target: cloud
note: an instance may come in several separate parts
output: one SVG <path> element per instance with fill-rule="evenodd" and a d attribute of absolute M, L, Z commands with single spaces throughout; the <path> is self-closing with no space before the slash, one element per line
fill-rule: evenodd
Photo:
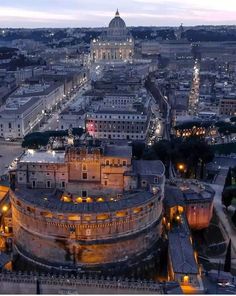
<path fill-rule="evenodd" d="M 151 4 L 161 5 L 165 7 L 169 6 L 170 8 L 173 6 L 177 8 L 178 7 L 188 7 L 192 9 L 201 9 L 227 11 L 235 11 L 236 13 L 236 1 L 234 0 L 223 0 L 225 1 L 219 0 L 199 0 L 195 1 L 187 0 L 132 0 L 134 3 Z"/>
<path fill-rule="evenodd" d="M 204 24 L 236 23 L 236 0 L 118 0 L 25 0 L 0 0 L 0 27 L 8 26 L 21 27 L 50 26 L 48 27 L 102 26 L 107 25 L 113 16 L 117 7 L 119 8 L 121 15 L 125 20 L 128 25 L 153 25 L 168 26 L 177 25 L 182 22 L 186 25 Z"/>
<path fill-rule="evenodd" d="M 0 17 L 3 18 L 19 18 L 37 20 L 46 20 L 44 21 L 53 20 L 73 20 L 75 19 L 73 15 L 64 14 L 56 13 L 50 13 L 48 12 L 31 10 L 23 9 L 8 7 L 1 7 L 0 5 Z"/>

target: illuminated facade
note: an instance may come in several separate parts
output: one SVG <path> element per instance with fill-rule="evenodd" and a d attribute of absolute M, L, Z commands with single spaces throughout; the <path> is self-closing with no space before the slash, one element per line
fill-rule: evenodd
<path fill-rule="evenodd" d="M 221 99 L 220 100 L 219 113 L 220 115 L 235 116 L 236 114 L 236 95 L 234 92 L 234 94 L 226 96 L 225 96 Z"/>
<path fill-rule="evenodd" d="M 137 257 L 142 256 L 156 244 L 160 238 L 161 228 L 163 189 L 165 179 L 164 174 L 164 165 L 159 161 L 132 161 L 131 146 L 88 146 L 72 147 L 63 152 L 37 151 L 28 151 L 20 159 L 15 170 L 10 173 L 12 191 L 10 195 L 12 206 L 14 242 L 15 250 L 27 259 L 47 266 L 59 267 L 71 270 L 97 268 L 113 265 L 123 264 L 137 264 Z"/>
<path fill-rule="evenodd" d="M 86 124 L 86 130 L 93 138 L 102 139 L 131 140 L 138 140 L 145 141 L 149 130 L 151 119 L 151 108 L 150 97 L 145 93 L 142 98 L 132 93 L 122 93 L 114 92 L 114 94 L 107 95 L 91 104 L 91 110 L 87 113 Z"/>
<path fill-rule="evenodd" d="M 186 124 L 186 128 L 182 127 L 184 126 L 184 123 L 181 127 L 181 123 L 180 125 L 176 125 L 174 128 L 175 135 L 178 137 L 190 137 L 195 136 L 204 137 L 211 136 L 213 137 L 217 135 L 217 128 L 212 125 L 206 123 L 205 127 L 204 124 L 205 123 L 198 123 L 195 125 L 191 125 L 191 122 L 187 128 L 188 123 Z"/>
<path fill-rule="evenodd" d="M 86 129 L 87 131 L 92 137 L 101 139 L 134 140 L 139 140 L 143 141 L 146 140 L 150 124 L 150 114 L 152 113 L 146 111 L 142 112 L 134 110 L 133 111 L 115 110 L 117 111 L 107 110 L 100 110 L 96 112 L 91 112 L 87 114 Z"/>
<path fill-rule="evenodd" d="M 97 39 L 92 40 L 91 45 L 91 60 L 94 62 L 111 62 L 128 61 L 132 60 L 134 52 L 134 41 L 132 37 L 129 33 L 124 20 L 120 17 L 118 9 L 115 16 L 111 21 L 108 28 L 107 27 L 107 32 L 105 32 Z"/>
<path fill-rule="evenodd" d="M 175 186 L 166 185 L 165 190 L 165 213 L 169 220 L 171 221 L 184 212 L 186 216 L 189 225 L 191 229 L 199 230 L 208 227 L 213 214 L 213 201 L 215 193 L 213 189 L 210 186 L 201 184 L 193 180 L 186 181 L 180 180 L 174 182 Z"/>

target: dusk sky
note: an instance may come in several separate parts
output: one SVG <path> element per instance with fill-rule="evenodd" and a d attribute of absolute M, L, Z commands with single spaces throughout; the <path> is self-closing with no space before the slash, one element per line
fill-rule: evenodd
<path fill-rule="evenodd" d="M 0 0 L 0 27 L 86 27 L 107 26 L 110 20 L 114 16 L 116 8 L 119 8 L 120 14 L 124 19 L 128 26 L 149 25 L 158 26 L 175 26 L 181 23 L 187 26 L 191 25 L 208 24 L 236 24 L 236 0 Z"/>

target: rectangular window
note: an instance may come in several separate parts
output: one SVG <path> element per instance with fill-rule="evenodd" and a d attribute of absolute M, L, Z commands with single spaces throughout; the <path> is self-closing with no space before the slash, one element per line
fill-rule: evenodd
<path fill-rule="evenodd" d="M 82 171 L 87 171 L 87 165 L 86 164 L 82 164 Z"/>
<path fill-rule="evenodd" d="M 65 181 L 62 181 L 61 183 L 61 187 L 64 188 L 65 188 Z"/>
<path fill-rule="evenodd" d="M 51 181 L 47 181 L 47 185 L 46 183 L 47 187 L 47 188 L 51 188 Z"/>
<path fill-rule="evenodd" d="M 125 166 L 127 165 L 127 162 L 125 161 L 122 162 L 124 167 Z"/>
<path fill-rule="evenodd" d="M 36 187 L 36 183 L 33 179 L 32 184 L 32 188 L 35 188 Z"/>
<path fill-rule="evenodd" d="M 85 171 L 82 175 L 82 179 L 84 180 L 87 180 L 87 173 Z"/>

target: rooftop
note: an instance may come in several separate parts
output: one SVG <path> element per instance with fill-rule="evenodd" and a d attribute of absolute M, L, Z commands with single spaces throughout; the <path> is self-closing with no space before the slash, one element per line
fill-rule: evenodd
<path fill-rule="evenodd" d="M 134 160 L 133 163 L 133 167 L 134 171 L 143 176 L 148 175 L 163 175 L 165 170 L 163 163 L 159 160 L 152 160 L 154 161 L 146 160 Z"/>
<path fill-rule="evenodd" d="M 16 90 L 17 91 L 13 93 L 10 98 L 30 97 L 35 96 L 39 96 L 46 95 L 50 93 L 56 88 L 62 84 L 60 83 L 56 83 L 52 84 L 39 84 L 27 85 L 23 86 Z"/>
<path fill-rule="evenodd" d="M 140 206 L 150 200 L 151 202 L 154 196 L 151 192 L 143 190 L 139 190 L 131 192 L 127 192 L 123 194 L 123 198 L 119 200 L 115 201 L 111 201 L 84 203 L 69 203 L 61 201 L 61 199 L 63 192 L 59 190 L 47 189 L 29 189 L 24 186 L 18 186 L 14 193 L 20 199 L 25 201 L 33 206 L 40 207 L 40 208 L 55 211 L 59 213 L 86 213 L 90 214 L 100 212 L 110 212 L 124 209 L 125 208 L 130 208 L 138 205 Z"/>
<path fill-rule="evenodd" d="M 121 146 L 111 145 L 107 145 L 105 148 L 104 155 L 112 157 L 127 157 L 131 158 L 132 156 L 132 147 L 130 146 L 125 145 Z"/>
<path fill-rule="evenodd" d="M 174 207 L 172 206 L 180 205 L 180 206 L 184 205 L 184 197 L 182 192 L 179 188 L 174 186 L 166 185 L 165 188 L 165 192 L 164 197 L 165 195 L 164 201 L 165 205 L 169 207 Z"/>
<path fill-rule="evenodd" d="M 41 102 L 41 98 L 39 97 L 34 97 L 30 98 L 23 98 L 15 99 L 10 102 L 8 101 L 6 105 L 3 107 L 5 107 L 1 112 L 0 111 L 1 115 L 14 114 L 21 114 L 25 112 L 28 108 L 35 104 L 39 104 Z"/>
<path fill-rule="evenodd" d="M 204 184 L 201 183 L 195 180 L 187 180 L 177 179 L 168 184 L 166 184 L 165 189 L 165 201 L 166 205 L 172 207 L 170 206 L 180 205 L 184 202 L 186 203 L 190 202 L 194 202 L 211 201 L 213 200 L 215 193 L 211 186 Z"/>
<path fill-rule="evenodd" d="M 23 155 L 20 160 L 19 162 L 22 163 L 64 163 L 65 156 L 65 152 L 45 151 L 36 151 L 32 149 L 28 149 Z"/>
<path fill-rule="evenodd" d="M 188 274 L 197 274 L 198 270 L 197 263 L 195 259 L 192 245 L 190 239 L 189 235 L 186 233 L 179 231 L 175 228 L 174 230 L 170 231 L 168 236 L 169 240 L 169 253 L 171 258 L 173 270 L 175 273 Z"/>

